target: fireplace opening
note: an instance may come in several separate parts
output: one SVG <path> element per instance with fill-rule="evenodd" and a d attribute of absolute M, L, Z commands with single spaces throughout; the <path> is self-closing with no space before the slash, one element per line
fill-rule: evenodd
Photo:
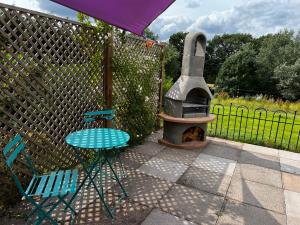
<path fill-rule="evenodd" d="M 209 114 L 209 110 L 210 100 L 209 94 L 204 90 L 200 88 L 195 88 L 190 91 L 187 96 L 185 101 L 183 103 L 183 118 L 199 117 L 206 116 Z"/>
<path fill-rule="evenodd" d="M 204 141 L 205 133 L 203 129 L 199 127 L 190 127 L 192 128 L 188 128 L 183 134 L 182 139 L 183 144 L 185 142 L 200 141 Z"/>

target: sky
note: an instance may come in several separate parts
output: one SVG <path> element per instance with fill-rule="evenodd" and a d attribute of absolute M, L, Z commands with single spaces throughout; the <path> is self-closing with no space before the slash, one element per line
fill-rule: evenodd
<path fill-rule="evenodd" d="M 211 0 L 176 0 L 174 4 L 172 5 L 150 25 L 150 29 L 160 36 L 160 40 L 168 40 L 169 36 L 177 32 L 182 31 L 186 32 L 191 31 L 200 31 L 205 33 L 209 39 L 218 34 L 243 32 L 241 33 L 249 33 L 257 37 L 269 33 L 275 33 L 281 30 L 287 29 L 296 31 L 300 31 L 300 0 Z M 54 14 L 58 16 L 65 17 L 72 19 L 76 19 L 76 12 L 59 5 L 48 0 L 0 0 L 1 3 L 11 4 L 33 10 Z"/>

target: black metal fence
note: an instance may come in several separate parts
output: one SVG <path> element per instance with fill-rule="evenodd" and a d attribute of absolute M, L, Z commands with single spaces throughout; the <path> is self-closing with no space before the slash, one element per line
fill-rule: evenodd
<path fill-rule="evenodd" d="M 297 111 L 293 112 L 289 112 L 281 110 L 273 111 L 260 107 L 261 108 L 251 109 L 244 105 L 235 105 L 231 104 L 227 106 L 220 104 L 216 104 L 211 107 L 211 113 L 215 115 L 215 121 L 208 126 L 208 135 L 218 137 L 255 144 L 277 148 L 290 150 L 291 151 L 300 152 L 300 116 Z"/>

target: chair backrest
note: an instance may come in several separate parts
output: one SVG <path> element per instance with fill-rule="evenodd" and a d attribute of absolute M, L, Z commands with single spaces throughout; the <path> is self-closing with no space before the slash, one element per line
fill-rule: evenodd
<path fill-rule="evenodd" d="M 26 165 L 32 174 L 33 176 L 37 172 L 33 165 L 31 160 L 29 156 L 25 150 L 25 144 L 21 135 L 17 134 L 14 138 L 11 139 L 7 145 L 3 148 L 2 153 L 4 157 L 7 166 L 11 173 L 12 177 L 18 188 L 21 193 L 24 193 L 24 190 L 19 179 L 14 170 L 13 167 L 15 161 L 21 154 L 23 155 L 26 162 Z"/>
<path fill-rule="evenodd" d="M 83 116 L 84 117 L 83 120 L 85 123 L 91 123 L 96 121 L 96 117 L 100 117 L 106 120 L 111 120 L 112 122 L 115 116 L 115 110 L 111 109 L 106 109 L 104 110 L 96 111 L 92 111 L 84 113 Z"/>
<path fill-rule="evenodd" d="M 107 110 L 93 111 L 87 112 L 83 114 L 86 117 L 103 116 L 108 116 L 106 115 L 114 116 L 115 114 L 115 110 L 111 109 L 105 109 Z"/>

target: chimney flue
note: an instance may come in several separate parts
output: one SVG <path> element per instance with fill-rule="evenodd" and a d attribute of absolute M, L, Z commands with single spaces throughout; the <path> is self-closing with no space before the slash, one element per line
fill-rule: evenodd
<path fill-rule="evenodd" d="M 181 75 L 186 76 L 203 76 L 205 58 L 206 46 L 206 38 L 204 34 L 200 33 L 188 33 L 185 39 L 183 58 Z"/>

